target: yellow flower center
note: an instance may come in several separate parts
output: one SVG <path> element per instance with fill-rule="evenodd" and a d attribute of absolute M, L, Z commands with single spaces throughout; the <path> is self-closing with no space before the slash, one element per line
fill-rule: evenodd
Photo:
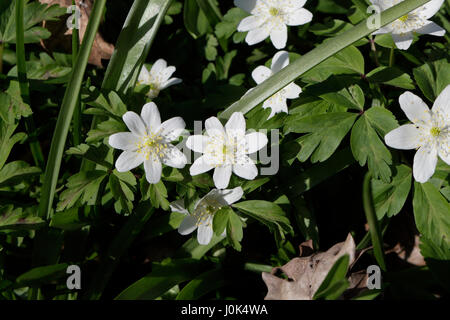
<path fill-rule="evenodd" d="M 406 22 L 408 19 L 408 15 L 405 15 L 399 18 L 399 20 L 403 22 Z"/>
<path fill-rule="evenodd" d="M 269 13 L 273 16 L 277 16 L 279 14 L 279 10 L 276 8 L 272 7 L 269 9 Z"/>
<path fill-rule="evenodd" d="M 431 135 L 434 137 L 435 137 L 439 136 L 441 132 L 440 128 L 436 127 L 433 127 L 430 131 Z"/>
<path fill-rule="evenodd" d="M 165 153 L 165 151 L 168 147 L 168 144 L 164 143 L 162 143 L 162 137 L 158 135 L 156 135 L 152 133 L 152 134 L 142 137 L 140 142 L 136 144 L 137 148 L 137 153 L 141 153 L 144 154 L 146 160 L 150 160 L 150 155 L 155 155 L 160 158 L 164 157 Z"/>

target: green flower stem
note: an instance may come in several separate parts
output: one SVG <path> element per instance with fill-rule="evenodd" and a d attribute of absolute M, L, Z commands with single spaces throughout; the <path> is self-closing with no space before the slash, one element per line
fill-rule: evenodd
<path fill-rule="evenodd" d="M 30 100 L 29 85 L 27 77 L 24 37 L 24 18 L 23 14 L 24 10 L 25 0 L 17 0 L 16 3 L 15 17 L 16 23 L 16 47 L 17 67 L 18 77 L 21 95 L 24 102 L 30 105 Z M 38 167 L 43 168 L 45 161 L 39 142 L 36 136 L 36 130 L 32 115 L 25 118 L 25 126 L 28 134 L 28 138 L 33 158 L 35 163 Z"/>
<path fill-rule="evenodd" d="M 395 47 L 391 47 L 390 51 L 389 60 L 389 67 L 392 67 L 394 65 L 395 59 Z"/>
<path fill-rule="evenodd" d="M 362 38 L 370 34 L 375 31 L 368 27 L 366 19 L 344 33 L 325 42 L 301 57 L 257 86 L 251 91 L 219 115 L 220 119 L 227 119 L 235 112 L 241 111 L 245 114 L 274 94 L 295 80 L 300 76 L 328 58 Z M 430 1 L 431 0 L 405 0 L 397 5 L 382 12 L 380 16 L 381 23 L 380 27 L 384 26 L 394 21 L 404 15 Z"/>
<path fill-rule="evenodd" d="M 94 4 L 84 38 L 68 85 L 64 96 L 60 112 L 51 144 L 50 153 L 46 168 L 39 209 L 39 217 L 46 219 L 50 218 L 52 205 L 62 158 L 67 137 L 74 110 L 77 104 L 83 78 L 92 46 L 98 29 L 104 8 L 107 0 L 96 0 Z"/>
<path fill-rule="evenodd" d="M 0 41 L 0 74 L 4 73 L 3 72 L 3 57 L 4 47 L 4 43 Z"/>
<path fill-rule="evenodd" d="M 78 98 L 74 112 L 73 119 L 73 144 L 76 146 L 81 143 L 81 102 L 80 95 L 78 95 Z M 76 63 L 77 56 L 79 49 L 79 32 L 77 28 L 72 29 L 72 70 L 74 70 Z M 74 15 L 74 25 L 77 26 L 80 21 L 76 21 L 77 17 L 78 16 Z M 76 5 L 75 0 L 72 0 L 72 5 Z"/>
<path fill-rule="evenodd" d="M 367 172 L 364 178 L 363 187 L 363 205 L 369 227 L 369 230 L 374 250 L 374 254 L 377 261 L 379 265 L 382 270 L 386 271 L 386 266 L 384 257 L 383 244 L 382 234 L 380 228 L 377 218 L 372 196 L 371 180 L 372 176 L 370 172 Z"/>
<path fill-rule="evenodd" d="M 245 263 L 244 266 L 244 270 L 250 271 L 258 273 L 265 272 L 269 272 L 269 274 L 272 270 L 272 266 L 268 265 L 252 263 Z"/>
<path fill-rule="evenodd" d="M 371 236 L 370 232 L 371 231 L 367 232 L 363 238 L 356 247 L 356 250 L 362 250 L 366 248 L 370 245 L 371 241 Z M 390 219 L 385 216 L 380 222 L 380 225 L 382 230 L 381 235 L 382 233 L 383 237 L 389 225 Z"/>

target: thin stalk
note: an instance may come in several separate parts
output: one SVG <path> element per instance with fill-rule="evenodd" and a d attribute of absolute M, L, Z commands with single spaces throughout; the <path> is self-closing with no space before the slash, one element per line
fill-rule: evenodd
<path fill-rule="evenodd" d="M 371 231 L 367 232 L 363 238 L 356 247 L 356 250 L 362 250 L 368 247 L 371 243 L 371 236 L 370 232 Z M 382 232 L 383 237 L 389 225 L 390 219 L 385 216 L 381 221 L 380 223 L 382 231 Z"/>
<path fill-rule="evenodd" d="M 76 60 L 76 63 L 64 96 L 59 116 L 57 122 L 51 145 L 49 159 L 47 163 L 42 191 L 41 199 L 39 209 L 39 216 L 45 219 L 49 219 L 51 215 L 51 210 L 53 201 L 62 158 L 66 141 L 74 110 L 77 104 L 83 78 L 92 46 L 98 29 L 104 8 L 107 0 L 96 0 L 94 4 L 84 38 Z"/>
<path fill-rule="evenodd" d="M 15 15 L 16 25 L 16 48 L 17 66 L 19 85 L 22 98 L 26 104 L 30 105 L 31 103 L 27 75 L 25 54 L 24 31 L 24 17 L 23 15 L 25 0 L 16 0 L 16 7 Z M 43 168 L 45 163 L 44 157 L 38 140 L 36 134 L 36 130 L 32 115 L 25 118 L 25 125 L 28 135 L 29 144 L 34 162 L 38 167 Z"/>
<path fill-rule="evenodd" d="M 271 272 L 273 267 L 269 265 L 260 264 L 252 263 L 245 263 L 244 266 L 244 270 L 245 270 L 258 273 L 265 272 Z"/>
<path fill-rule="evenodd" d="M 389 67 L 392 67 L 394 65 L 395 59 L 395 48 L 393 47 L 392 46 L 390 50 L 389 61 Z"/>
<path fill-rule="evenodd" d="M 370 235 L 371 237 L 375 257 L 378 263 L 382 270 L 386 271 L 386 266 L 384 256 L 382 235 L 380 227 L 377 218 L 372 196 L 372 187 L 371 182 L 372 176 L 370 172 L 367 172 L 364 178 L 363 187 L 363 205 L 366 216 L 368 222 Z"/>
<path fill-rule="evenodd" d="M 369 27 L 367 19 L 340 35 L 320 45 L 304 55 L 264 81 L 249 92 L 219 115 L 220 119 L 227 119 L 235 112 L 247 113 L 255 107 L 274 94 L 320 63 L 362 38 L 376 31 Z M 430 1 L 431 0 L 406 0 L 380 13 L 380 27 L 384 26 L 394 21 L 404 15 Z"/>
<path fill-rule="evenodd" d="M 380 65 L 378 58 L 378 53 L 376 49 L 376 45 L 374 40 L 372 36 L 371 36 L 369 40 L 372 52 L 373 52 L 374 58 L 375 63 L 378 68 Z"/>
<path fill-rule="evenodd" d="M 73 119 L 73 144 L 76 146 L 81 143 L 81 102 L 80 95 L 78 95 L 78 99 L 75 107 Z M 79 32 L 77 28 L 79 21 L 77 21 L 77 15 L 74 15 L 74 25 L 76 27 L 72 29 L 72 70 L 74 70 L 76 63 L 77 56 L 79 49 Z M 72 5 L 76 5 L 75 0 L 72 0 Z"/>
<path fill-rule="evenodd" d="M 4 47 L 4 43 L 0 41 L 0 74 L 3 73 L 3 57 Z"/>

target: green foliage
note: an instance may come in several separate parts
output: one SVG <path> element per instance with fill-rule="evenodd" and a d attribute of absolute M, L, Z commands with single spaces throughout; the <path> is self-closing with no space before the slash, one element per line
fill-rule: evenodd
<path fill-rule="evenodd" d="M 349 264 L 349 255 L 342 255 L 334 264 L 330 270 L 320 286 L 314 295 L 313 299 L 317 300 L 320 299 L 331 300 L 335 300 L 339 298 L 342 294 L 349 286 L 349 282 L 346 278 L 346 276 Z"/>

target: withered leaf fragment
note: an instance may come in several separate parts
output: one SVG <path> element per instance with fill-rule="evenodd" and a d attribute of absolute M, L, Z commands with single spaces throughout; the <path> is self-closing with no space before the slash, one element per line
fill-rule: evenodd
<path fill-rule="evenodd" d="M 66 20 L 70 17 L 67 14 L 58 21 L 44 21 L 44 26 L 53 34 L 49 39 L 41 41 L 42 46 L 51 52 L 63 50 L 66 52 L 71 52 L 72 40 L 71 41 L 72 30 L 67 28 Z M 110 59 L 114 50 L 114 46 L 111 44 L 106 42 L 101 35 L 97 32 L 90 55 L 88 62 L 99 67 L 102 67 L 102 59 Z M 91 0 L 76 0 L 76 4 L 80 10 L 79 33 L 80 41 L 81 42 L 84 36 L 92 9 L 93 1 Z M 72 5 L 72 0 L 39 0 L 41 3 L 51 5 L 57 4 L 63 7 L 68 7 Z"/>
<path fill-rule="evenodd" d="M 345 242 L 338 243 L 325 252 L 320 252 L 305 256 L 295 258 L 280 268 L 273 268 L 271 273 L 263 272 L 262 277 L 268 288 L 268 292 L 264 300 L 311 300 L 335 262 L 346 253 L 349 257 L 349 266 L 355 262 L 356 252 L 355 243 L 353 237 L 349 234 Z M 361 286 L 361 282 L 365 283 L 360 276 L 349 277 L 351 285 L 347 291 Z M 281 272 L 288 276 L 288 280 L 277 277 L 276 273 Z M 306 248 L 312 248 L 311 243 L 305 243 L 299 246 L 303 249 Z"/>

